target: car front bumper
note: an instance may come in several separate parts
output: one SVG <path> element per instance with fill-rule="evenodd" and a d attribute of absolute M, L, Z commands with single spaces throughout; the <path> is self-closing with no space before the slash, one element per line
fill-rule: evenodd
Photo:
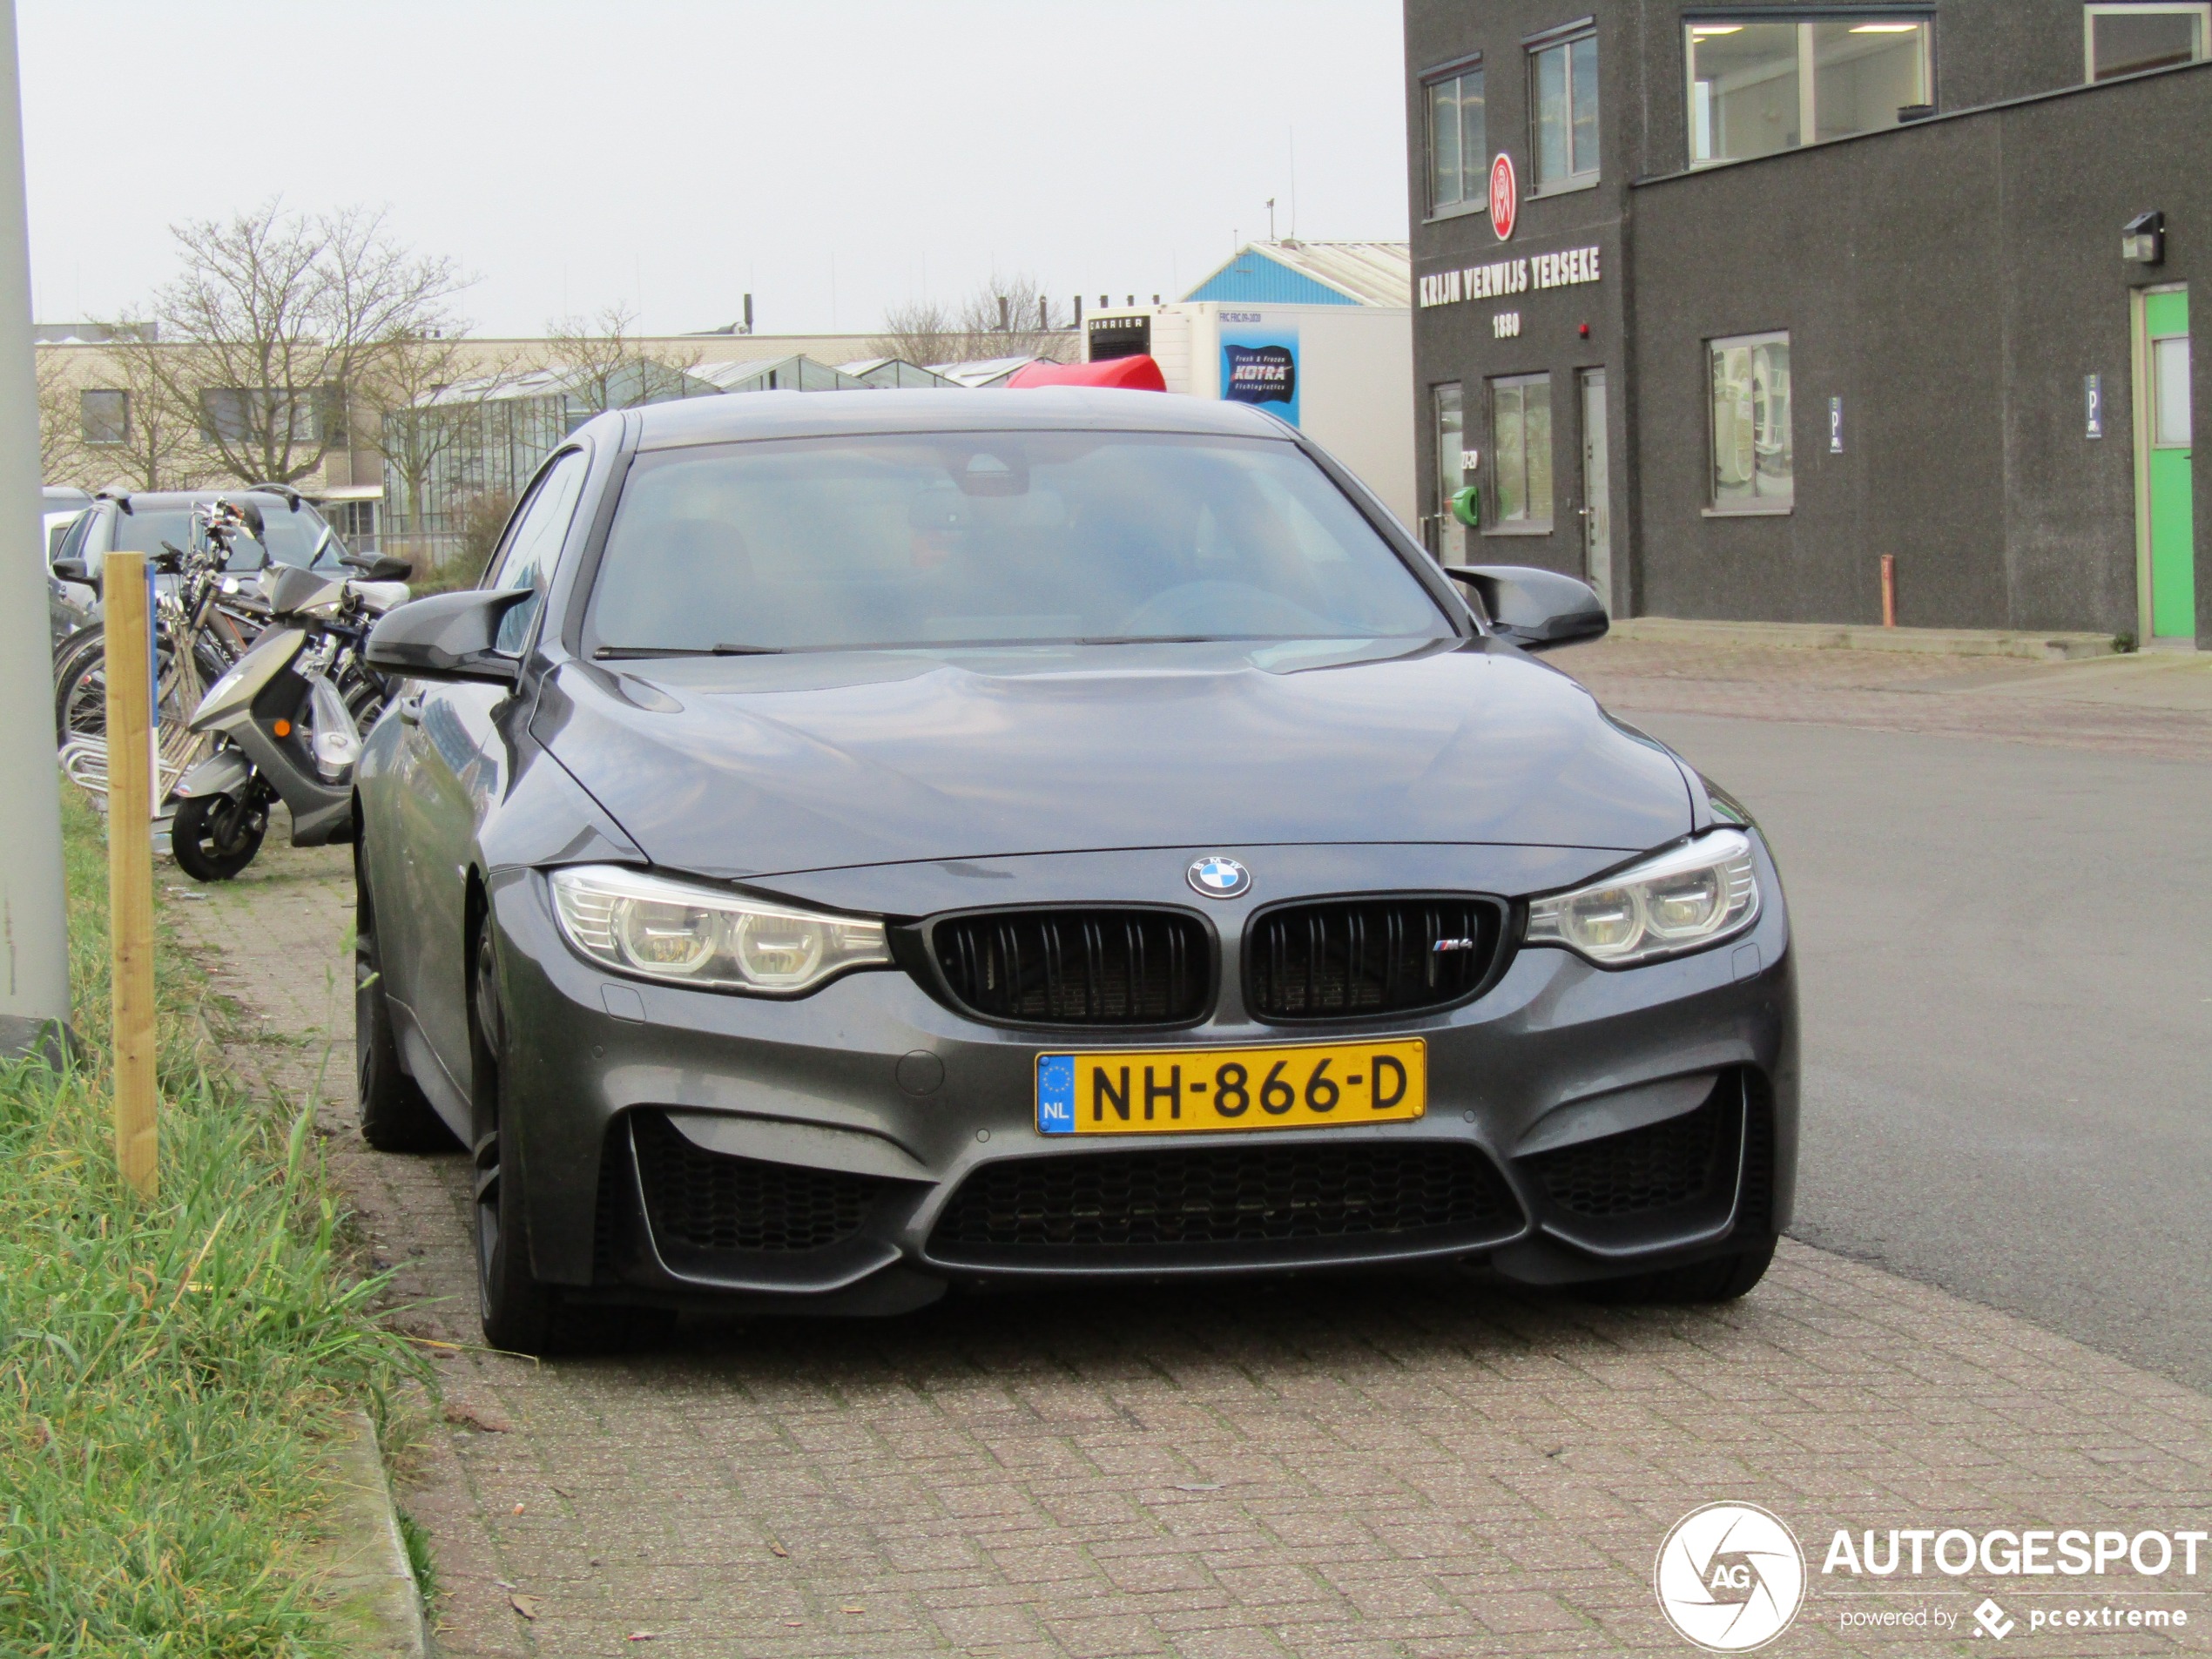
<path fill-rule="evenodd" d="M 1716 948 L 1669 961 L 1608 973 L 1556 948 L 1520 948 L 1486 992 L 1466 1005 L 1408 1018 L 1264 1024 L 1245 1014 L 1235 971 L 1245 905 L 1196 903 L 1169 887 L 1190 855 L 1178 852 L 1001 861 L 1006 903 L 1113 894 L 1199 911 L 1218 932 L 1224 969 L 1212 1017 L 1180 1031 L 1027 1030 L 985 1024 L 945 1004 L 902 969 L 858 972 L 788 1001 L 720 995 L 615 977 L 576 954 L 559 935 L 541 872 L 501 872 L 490 893 L 511 1035 L 502 1081 L 528 1194 L 536 1272 L 596 1298 L 766 1305 L 824 1312 L 895 1312 L 931 1301 L 952 1286 L 1461 1262 L 1530 1285 L 1599 1280 L 1757 1246 L 1789 1223 L 1798 1130 L 1797 1020 L 1788 922 L 1774 866 L 1757 844 L 1763 910 L 1753 929 Z M 1427 1042 L 1428 1108 L 1421 1119 L 1393 1123 L 1130 1136 L 1042 1136 L 1035 1125 L 1036 1056 L 1071 1049 L 1204 1048 L 1406 1035 Z M 1377 883 L 1375 849 L 1254 849 L 1277 874 L 1271 900 L 1405 887 L 1519 894 L 1569 884 L 1622 861 L 1602 851 L 1467 848 L 1391 849 L 1389 884 Z M 912 914 L 972 902 L 978 867 L 932 867 L 776 884 L 792 899 Z M 1157 1217 L 1200 1190 L 1249 1218 L 1202 1238 L 1113 1244 L 1115 1215 Z"/>

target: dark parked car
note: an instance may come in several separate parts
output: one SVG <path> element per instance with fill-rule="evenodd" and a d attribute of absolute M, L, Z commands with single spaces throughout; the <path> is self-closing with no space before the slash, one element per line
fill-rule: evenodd
<path fill-rule="evenodd" d="M 93 619 L 97 600 L 90 587 L 62 582 L 51 570 L 51 559 L 59 556 L 59 549 L 71 527 L 91 502 L 88 491 L 73 487 L 48 485 L 42 488 L 42 512 L 44 539 L 40 552 L 41 563 L 48 567 L 45 572 L 49 595 L 50 644 L 56 649 L 71 634 Z"/>
<path fill-rule="evenodd" d="M 642 1306 L 895 1312 L 961 1287 L 1460 1263 L 1521 1282 L 1662 1298 L 1725 1298 L 1756 1283 L 1791 1211 L 1798 1089 L 1792 965 L 1781 885 L 1758 831 L 1723 794 L 1527 651 L 1605 628 L 1589 590 L 1541 570 L 1440 571 L 1366 489 L 1284 423 L 1245 408 L 1130 392 L 747 395 L 609 414 L 583 425 L 538 472 L 477 590 L 419 599 L 376 628 L 371 661 L 408 679 L 358 767 L 359 1065 L 364 1134 L 389 1150 L 461 1140 L 474 1156 L 483 1322 L 494 1344 L 534 1352 L 621 1335 Z"/>
<path fill-rule="evenodd" d="M 245 574 L 274 563 L 339 571 L 345 548 L 312 503 L 288 489 L 234 487 L 226 489 L 134 492 L 98 496 L 68 527 L 54 547 L 54 558 L 81 561 L 96 579 L 107 551 L 122 550 L 158 555 L 165 542 L 179 548 L 191 548 L 199 536 L 192 512 L 220 498 L 253 504 L 263 517 L 264 537 L 239 536 L 229 568 Z"/>

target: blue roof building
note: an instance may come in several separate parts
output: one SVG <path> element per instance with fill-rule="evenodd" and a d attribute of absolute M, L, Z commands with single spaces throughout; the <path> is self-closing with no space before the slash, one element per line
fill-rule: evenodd
<path fill-rule="evenodd" d="M 1353 305 L 1405 307 L 1412 304 L 1412 275 L 1409 246 L 1397 243 L 1317 243 L 1285 240 L 1249 244 L 1186 294 L 1185 300 L 1244 304 Z"/>

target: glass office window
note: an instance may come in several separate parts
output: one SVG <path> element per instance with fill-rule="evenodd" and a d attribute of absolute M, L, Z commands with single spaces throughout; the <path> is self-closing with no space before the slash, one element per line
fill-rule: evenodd
<path fill-rule="evenodd" d="M 1536 187 L 1541 190 L 1595 181 L 1598 172 L 1598 105 L 1597 42 L 1593 35 L 1541 48 L 1532 54 L 1534 87 Z"/>
<path fill-rule="evenodd" d="M 2091 4 L 2084 9 L 2087 78 L 2093 81 L 2205 59 L 2212 44 L 2212 4 L 2198 0 L 2179 3 L 2167 3 Z"/>
<path fill-rule="evenodd" d="M 1554 514 L 1549 375 L 1530 375 L 1491 381 L 1491 444 L 1496 528 L 1514 530 L 1550 530 Z"/>
<path fill-rule="evenodd" d="M 1926 77 L 1928 24 L 1925 22 L 1863 20 L 1855 22 L 1817 22 L 1805 26 L 1811 37 L 1815 139 L 1824 141 L 1898 125 L 1901 110 L 1929 102 Z"/>
<path fill-rule="evenodd" d="M 1719 511 L 1787 509 L 1793 503 L 1793 455 L 1789 335 L 1784 333 L 1715 340 L 1710 342 L 1712 508 Z"/>
<path fill-rule="evenodd" d="M 1800 143 L 1797 27 L 1784 24 L 1689 24 L 1691 158 L 1693 162 L 1744 159 L 1795 147 Z"/>
<path fill-rule="evenodd" d="M 1431 516 L 1437 529 L 1431 548 L 1443 563 L 1464 563 L 1465 528 L 1451 513 L 1450 500 L 1465 484 L 1463 457 L 1465 441 L 1462 387 L 1457 383 L 1437 385 L 1432 388 L 1437 484 Z"/>
<path fill-rule="evenodd" d="M 80 393 L 80 428 L 82 441 L 88 445 L 110 445 L 125 443 L 128 437 L 128 395 L 125 390 L 86 388 Z"/>
<path fill-rule="evenodd" d="M 1689 152 L 1691 165 L 1740 160 L 1898 125 L 1904 111 L 1932 103 L 1931 25 L 1925 19 L 1861 17 L 1795 22 L 1691 22 L 1685 24 Z"/>
<path fill-rule="evenodd" d="M 2189 338 L 2184 335 L 2159 338 L 2151 342 L 2154 384 L 2153 441 L 2155 447 L 2187 448 L 2192 447 L 2192 423 Z"/>
<path fill-rule="evenodd" d="M 1432 212 L 1487 211 L 1487 141 L 1483 71 L 1479 67 L 1428 84 L 1429 149 Z"/>

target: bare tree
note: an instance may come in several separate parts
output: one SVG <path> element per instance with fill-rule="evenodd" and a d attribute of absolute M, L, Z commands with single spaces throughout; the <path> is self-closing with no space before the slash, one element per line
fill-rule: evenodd
<path fill-rule="evenodd" d="M 219 471 L 243 482 L 292 482 L 320 469 L 330 449 L 347 442 L 349 401 L 405 343 L 458 331 L 449 304 L 462 284 L 452 260 L 414 255 L 387 235 L 381 212 L 355 206 L 315 216 L 286 212 L 273 200 L 225 221 L 195 221 L 171 227 L 184 263 L 180 275 L 156 296 L 158 320 L 169 341 L 146 358 L 170 415 L 192 422 Z"/>
<path fill-rule="evenodd" d="M 922 300 L 891 307 L 886 313 L 884 332 L 870 343 L 875 355 L 900 357 L 922 366 L 1022 355 L 1068 361 L 1076 353 L 1064 307 L 1057 307 L 1035 278 L 1026 273 L 1006 277 L 995 275 L 975 290 L 955 310 L 938 301 Z"/>
<path fill-rule="evenodd" d="M 562 375 L 569 398 L 590 415 L 684 396 L 691 372 L 700 362 L 699 354 L 651 346 L 633 333 L 634 314 L 610 306 L 590 318 L 571 317 L 548 322 L 547 367 Z"/>
<path fill-rule="evenodd" d="M 93 469 L 82 441 L 82 403 L 79 386 L 67 362 L 57 353 L 35 352 L 40 448 L 41 482 L 91 487 Z"/>
<path fill-rule="evenodd" d="M 1007 278 L 995 275 L 970 296 L 962 312 L 962 324 L 968 334 L 972 354 L 976 357 L 1031 356 L 1064 361 L 1074 354 L 1065 309 L 1057 309 L 1035 276 L 1022 273 Z"/>
<path fill-rule="evenodd" d="M 927 300 L 889 307 L 884 314 L 883 333 L 870 341 L 868 350 L 873 356 L 898 358 L 921 366 L 965 361 L 966 336 L 955 315 L 941 302 Z"/>

